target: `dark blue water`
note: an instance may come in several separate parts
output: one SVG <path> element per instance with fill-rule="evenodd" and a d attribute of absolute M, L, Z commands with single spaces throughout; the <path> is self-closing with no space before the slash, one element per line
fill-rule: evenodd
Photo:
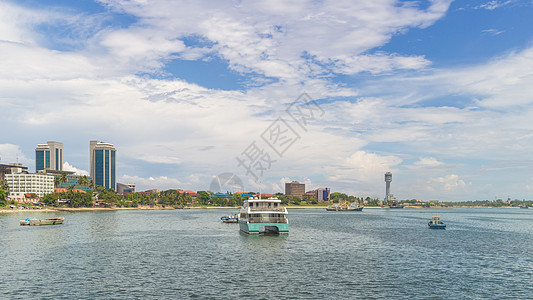
<path fill-rule="evenodd" d="M 0 215 L 0 299 L 132 299 L 222 298 L 239 297 L 257 299 L 342 299 L 357 298 L 474 299 L 533 298 L 533 210 L 509 209 L 459 209 L 415 210 L 366 209 L 362 212 L 327 212 L 323 209 L 289 210 L 290 236 L 249 236 L 239 233 L 237 224 L 222 224 L 219 217 L 237 210 L 198 210 L 136 211 L 14 214 Z M 17 222 L 27 216 L 36 217 L 65 216 L 65 224 L 56 226 L 23 227 Z M 439 215 L 448 226 L 446 230 L 429 230 L 426 225 L 432 215 Z"/>

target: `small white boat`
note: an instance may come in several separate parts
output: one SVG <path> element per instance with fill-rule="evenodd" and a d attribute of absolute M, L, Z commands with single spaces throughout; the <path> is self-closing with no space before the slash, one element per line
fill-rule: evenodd
<path fill-rule="evenodd" d="M 229 215 L 230 216 L 225 216 L 221 217 L 222 222 L 227 223 L 238 223 L 238 218 L 237 216 Z"/>
<path fill-rule="evenodd" d="M 29 218 L 20 221 L 20 225 L 23 226 L 36 226 L 51 225 L 55 225 L 62 224 L 64 220 L 64 217 L 56 217 L 58 218 L 38 219 L 29 219 Z"/>

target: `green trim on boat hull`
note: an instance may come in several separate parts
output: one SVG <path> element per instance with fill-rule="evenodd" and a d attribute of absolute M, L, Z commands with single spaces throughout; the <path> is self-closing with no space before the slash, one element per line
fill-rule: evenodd
<path fill-rule="evenodd" d="M 239 221 L 240 230 L 247 234 L 254 235 L 259 234 L 259 228 L 263 226 L 274 226 L 278 228 L 280 236 L 281 235 L 287 235 L 289 232 L 289 224 L 287 223 L 249 223 L 246 221 Z"/>

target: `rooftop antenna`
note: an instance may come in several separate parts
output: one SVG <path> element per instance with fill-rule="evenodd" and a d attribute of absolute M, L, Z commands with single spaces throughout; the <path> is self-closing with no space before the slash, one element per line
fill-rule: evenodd
<path fill-rule="evenodd" d="M 261 200 L 261 195 L 262 181 L 262 177 L 259 182 L 259 200 Z"/>

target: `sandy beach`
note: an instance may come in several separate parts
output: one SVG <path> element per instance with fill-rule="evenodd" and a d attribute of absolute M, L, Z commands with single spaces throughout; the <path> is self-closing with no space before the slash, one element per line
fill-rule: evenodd
<path fill-rule="evenodd" d="M 114 208 L 92 207 L 71 208 L 67 207 L 48 207 L 40 209 L 14 209 L 6 208 L 0 209 L 0 214 L 5 213 L 23 213 L 46 212 L 56 212 L 65 211 L 74 212 L 97 211 L 107 211 L 130 210 L 166 210 L 175 209 L 172 207 L 158 207 L 142 206 L 137 207 L 126 207 Z"/>

